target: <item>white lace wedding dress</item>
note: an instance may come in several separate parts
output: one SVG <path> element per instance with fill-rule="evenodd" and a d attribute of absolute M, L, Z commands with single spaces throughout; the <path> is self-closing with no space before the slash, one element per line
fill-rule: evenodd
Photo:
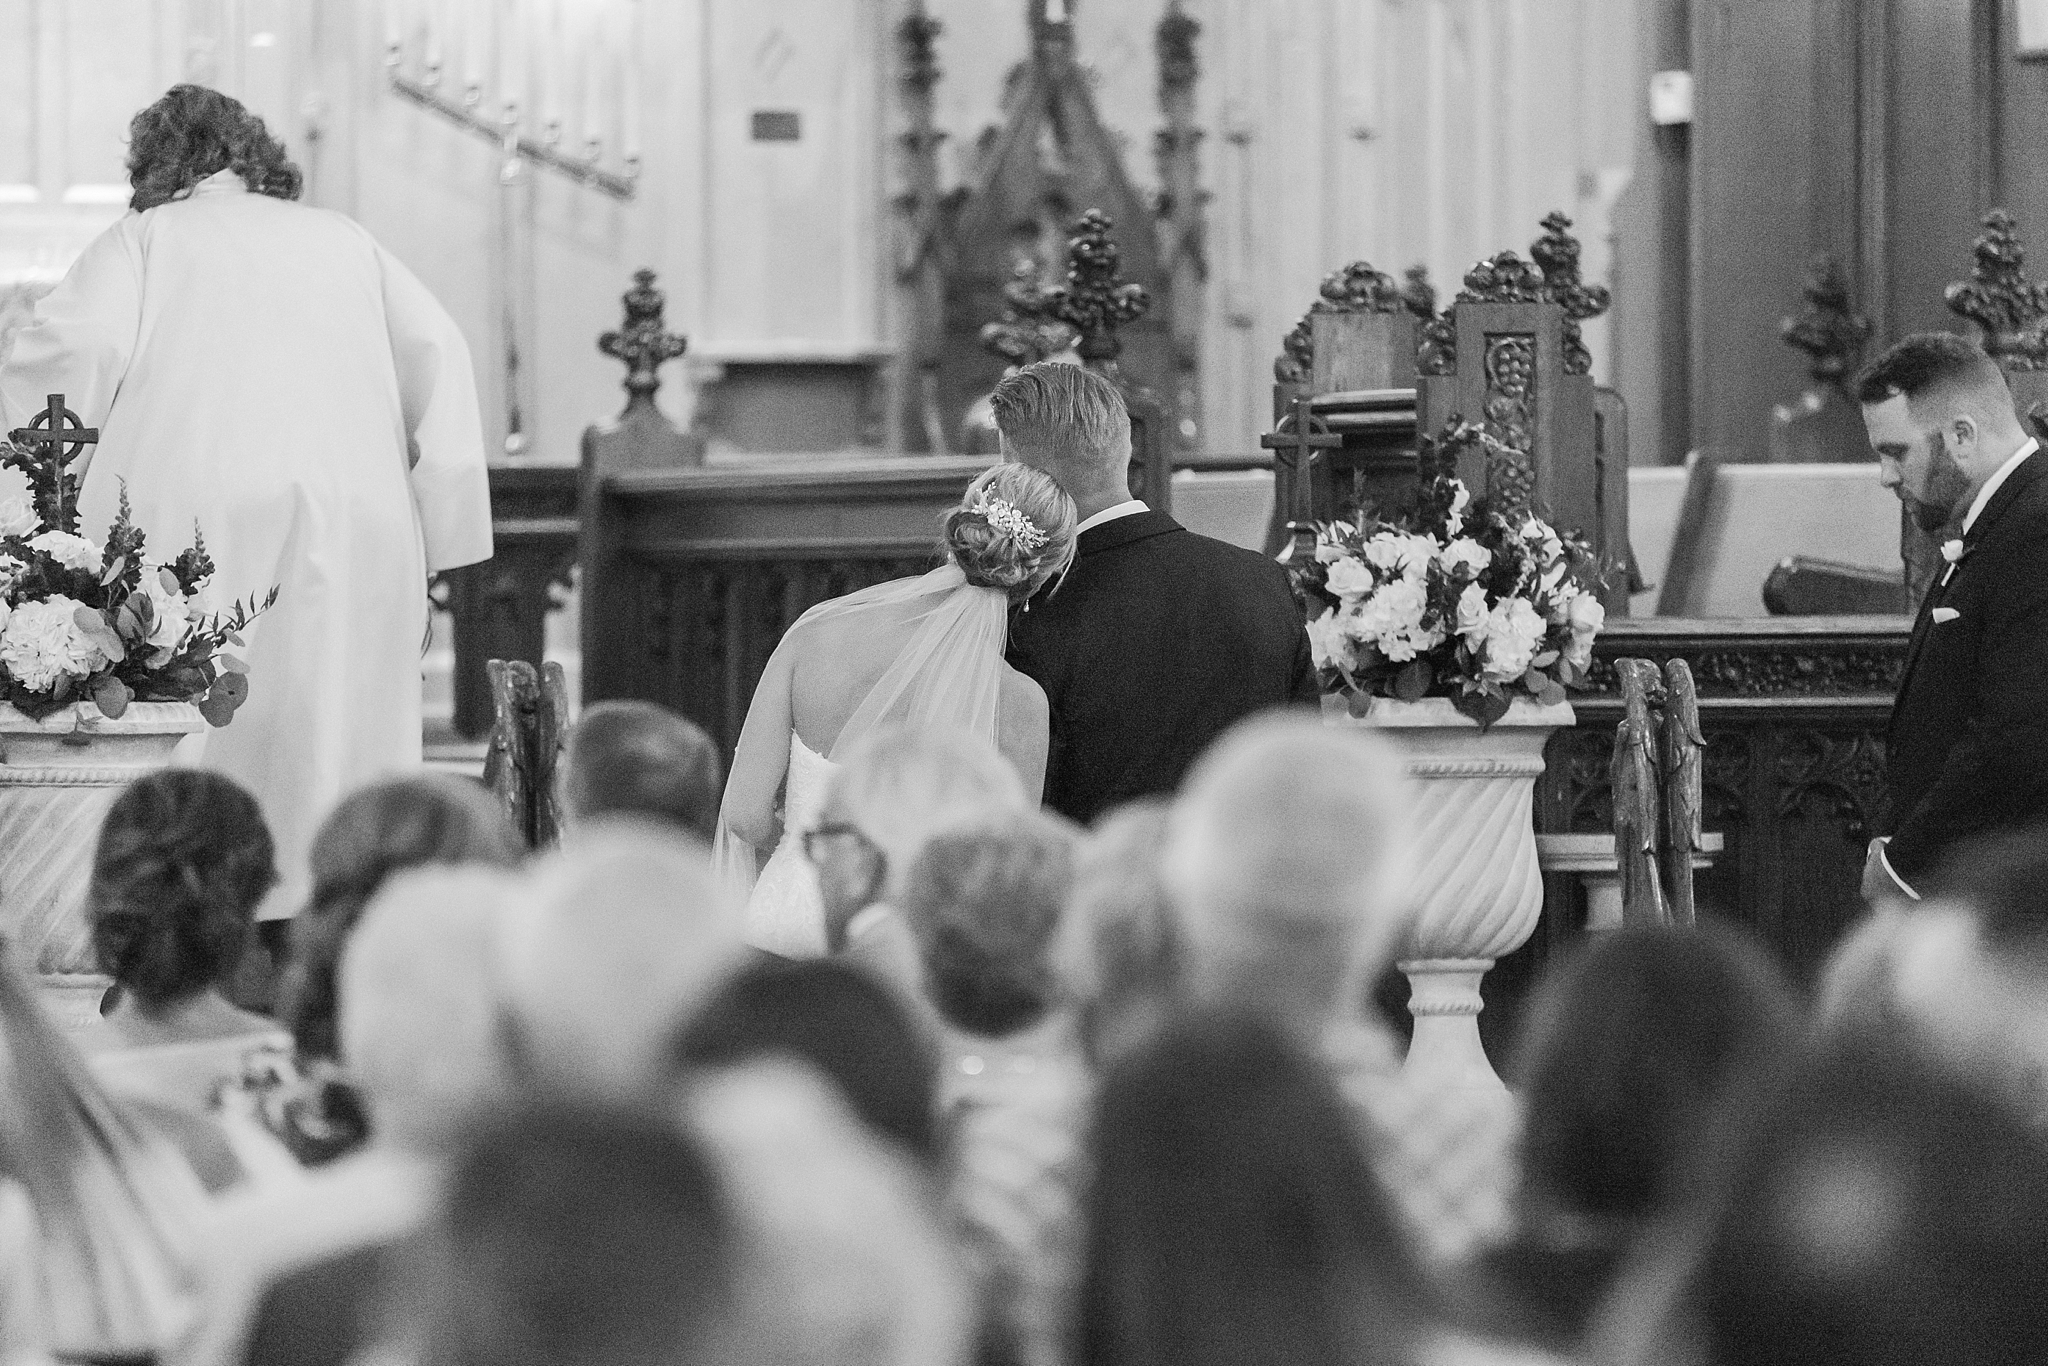
<path fill-rule="evenodd" d="M 822 756 L 797 737 L 793 717 L 780 718 L 790 746 L 782 802 L 782 836 L 756 879 L 757 851 L 735 835 L 721 814 L 716 846 L 717 865 L 746 895 L 745 938 L 753 946 L 791 957 L 814 957 L 827 952 L 822 894 L 802 844 L 803 834 L 815 827 L 836 762 L 862 739 L 882 726 L 957 726 L 994 739 L 1009 603 L 1003 591 L 968 584 L 957 565 L 948 564 L 921 577 L 891 581 L 812 607 L 785 634 L 776 654 L 806 649 L 806 624 L 849 614 L 866 614 L 876 630 L 900 631 L 906 620 L 911 628 L 896 656 L 864 694 Z"/>
<path fill-rule="evenodd" d="M 829 780 L 837 766 L 805 745 L 792 730 L 784 802 L 784 834 L 759 875 L 746 907 L 745 936 L 750 944 L 788 958 L 821 957 L 827 950 L 822 899 L 816 872 L 802 848 L 803 833 L 815 827 Z"/>

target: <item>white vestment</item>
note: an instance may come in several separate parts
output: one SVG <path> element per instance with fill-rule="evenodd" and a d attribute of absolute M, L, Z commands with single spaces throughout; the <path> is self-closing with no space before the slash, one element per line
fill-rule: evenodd
<path fill-rule="evenodd" d="M 277 605 L 245 634 L 250 693 L 229 727 L 207 732 L 191 759 L 232 776 L 258 795 L 277 844 L 282 883 L 261 911 L 265 918 L 291 914 L 305 898 L 307 849 L 319 821 L 354 786 L 421 763 L 421 664 L 428 574 L 490 558 L 492 546 L 486 466 L 470 352 L 452 319 L 415 276 L 344 215 L 250 193 L 230 171 L 206 179 L 189 198 L 125 217 L 93 242 L 20 333 L 0 376 L 0 431 L 24 425 L 54 392 L 101 436 L 82 485 L 81 532 L 102 541 L 124 483 L 150 560 L 168 560 L 190 544 L 196 524 L 215 563 L 212 607 L 281 587 Z"/>

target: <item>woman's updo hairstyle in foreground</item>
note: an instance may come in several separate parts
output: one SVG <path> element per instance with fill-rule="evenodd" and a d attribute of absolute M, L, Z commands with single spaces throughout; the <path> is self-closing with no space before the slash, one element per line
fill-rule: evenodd
<path fill-rule="evenodd" d="M 946 517 L 944 532 L 945 549 L 972 585 L 1003 590 L 1014 601 L 1026 601 L 1048 583 L 1064 575 L 1073 560 L 1078 516 L 1073 499 L 1049 476 L 1029 466 L 1006 462 L 990 467 L 971 484 L 960 506 Z"/>
<path fill-rule="evenodd" d="M 99 966 L 149 1011 L 172 1004 L 226 981 L 236 968 L 259 903 L 276 881 L 273 840 L 254 797 L 229 778 L 207 770 L 174 768 L 145 775 L 120 792 L 103 819 L 87 894 L 93 941 Z"/>
<path fill-rule="evenodd" d="M 302 188 L 302 173 L 262 120 L 234 98 L 203 86 L 179 83 L 131 120 L 127 166 L 133 191 L 129 208 L 138 213 L 184 197 L 201 181 L 222 170 L 232 170 L 251 192 L 285 200 L 297 200 Z"/>

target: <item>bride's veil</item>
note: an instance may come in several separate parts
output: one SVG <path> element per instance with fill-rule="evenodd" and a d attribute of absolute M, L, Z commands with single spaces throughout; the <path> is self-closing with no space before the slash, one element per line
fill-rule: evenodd
<path fill-rule="evenodd" d="M 811 624 L 854 615 L 871 614 L 882 628 L 909 620 L 916 623 L 906 643 L 854 709 L 825 757 L 836 763 L 860 741 L 882 727 L 899 723 L 963 728 L 994 740 L 1009 609 L 1009 596 L 1000 589 L 970 585 L 958 564 L 950 562 L 919 577 L 889 581 L 812 607 L 792 626 L 786 641 Z M 719 870 L 739 890 L 750 890 L 757 861 L 756 850 L 733 834 L 720 817 L 714 853 Z"/>

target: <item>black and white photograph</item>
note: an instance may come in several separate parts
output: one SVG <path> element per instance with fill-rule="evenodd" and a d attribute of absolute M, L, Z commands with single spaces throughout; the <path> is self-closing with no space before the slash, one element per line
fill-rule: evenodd
<path fill-rule="evenodd" d="M 2022 1366 L 2048 1357 L 2048 3 L 2043 0 L 0 0 L 0 1366 Z"/>

